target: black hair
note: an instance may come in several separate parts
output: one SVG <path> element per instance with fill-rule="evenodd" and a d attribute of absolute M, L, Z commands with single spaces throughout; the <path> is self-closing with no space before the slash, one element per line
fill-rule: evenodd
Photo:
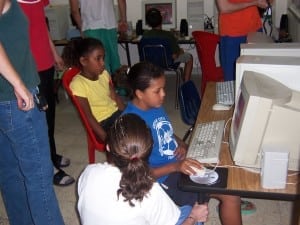
<path fill-rule="evenodd" d="M 152 187 L 155 180 L 150 176 L 150 169 L 147 162 L 153 143 L 151 132 L 144 121 L 137 114 L 124 114 L 119 117 L 110 128 L 107 137 L 107 142 L 109 149 L 108 154 L 112 163 L 119 168 L 122 174 L 120 182 L 120 187 L 117 192 L 118 197 L 120 194 L 124 197 L 124 201 L 128 201 L 130 206 L 135 206 L 132 200 L 142 201 Z"/>
<path fill-rule="evenodd" d="M 140 90 L 143 91 L 149 87 L 150 85 L 151 80 L 160 78 L 160 77 L 164 76 L 164 70 L 161 68 L 149 62 L 145 61 L 137 63 L 131 67 L 127 76 L 128 87 L 129 86 L 130 87 L 132 96 L 133 95 L 135 95 L 136 90 Z"/>
<path fill-rule="evenodd" d="M 78 38 L 76 39 L 72 39 L 64 48 L 62 53 L 62 57 L 66 66 L 69 67 L 75 66 L 76 67 L 81 68 L 80 57 L 86 56 L 96 49 L 100 48 L 104 50 L 104 47 L 101 41 L 97 39 L 93 38 Z"/>
<path fill-rule="evenodd" d="M 161 13 L 158 9 L 154 8 L 151 8 L 147 10 L 146 15 L 146 22 L 150 27 L 155 28 L 161 25 L 162 25 L 162 17 Z"/>

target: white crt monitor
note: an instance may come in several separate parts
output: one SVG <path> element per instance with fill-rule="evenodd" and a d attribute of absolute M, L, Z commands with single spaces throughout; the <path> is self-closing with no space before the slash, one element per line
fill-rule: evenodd
<path fill-rule="evenodd" d="M 150 28 L 146 23 L 146 14 L 147 10 L 151 8 L 155 8 L 159 10 L 161 13 L 163 19 L 162 24 L 162 28 L 165 30 L 176 29 L 177 24 L 176 15 L 177 11 L 176 4 L 176 0 L 143 0 L 141 6 L 142 4 L 142 16 L 143 28 L 147 27 Z"/>
<path fill-rule="evenodd" d="M 289 56 L 296 57 L 300 57 L 300 43 L 292 42 L 288 42 L 290 43 L 256 43 L 248 44 L 250 43 L 242 44 L 240 46 L 240 55 L 251 55 L 270 56 L 286 56 L 291 57 Z"/>
<path fill-rule="evenodd" d="M 265 74 L 265 75 L 270 77 L 282 83 L 291 89 L 300 91 L 300 57 L 271 56 L 246 55 L 245 55 L 241 55 L 237 60 L 236 63 L 236 69 L 235 96 L 237 96 L 241 80 L 245 71 L 252 71 Z"/>
<path fill-rule="evenodd" d="M 261 157 L 264 149 L 281 151 L 285 152 L 289 152 L 289 163 L 288 168 L 291 170 L 300 171 L 300 165 L 300 92 L 294 91 L 271 77 L 251 71 L 244 71 L 244 75 L 240 87 L 238 98 L 236 103 L 232 121 L 229 139 L 231 155 L 236 165 L 254 168 L 261 168 Z"/>

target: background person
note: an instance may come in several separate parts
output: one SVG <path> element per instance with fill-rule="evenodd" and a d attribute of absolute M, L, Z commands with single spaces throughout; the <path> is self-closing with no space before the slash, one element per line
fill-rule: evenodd
<path fill-rule="evenodd" d="M 240 43 L 246 43 L 247 35 L 252 32 L 262 31 L 262 22 L 260 17 L 259 12 L 257 7 L 264 8 L 268 6 L 266 0 L 215 0 L 219 11 L 219 33 L 221 37 L 220 42 L 220 57 L 221 65 L 223 69 L 224 73 L 224 80 L 227 81 L 231 80 L 235 80 L 235 64 L 237 59 L 240 55 Z"/>
<path fill-rule="evenodd" d="M 46 116 L 48 128 L 48 132 L 50 147 L 51 157 L 54 167 L 58 170 L 53 178 L 53 184 L 60 186 L 66 186 L 74 183 L 75 179 L 64 172 L 61 168 L 69 166 L 70 162 L 70 159 L 58 154 L 56 150 L 55 137 L 54 139 L 55 121 L 55 116 L 56 102 L 54 90 L 54 83 L 55 65 L 57 70 L 64 70 L 64 64 L 62 59 L 56 50 L 49 33 L 45 16 L 44 7 L 49 4 L 49 0 L 18 0 L 19 3 L 29 22 L 30 45 L 37 67 L 41 83 L 39 85 L 39 89 L 45 97 L 48 104 L 48 108 L 46 111 Z"/>
<path fill-rule="evenodd" d="M 126 1 L 127 0 L 118 0 L 119 17 L 118 26 L 117 25 L 114 9 L 114 1 L 110 0 L 69 0 L 70 5 L 71 9 L 71 13 L 78 27 L 82 32 L 84 37 L 92 37 L 97 39 L 101 41 L 105 48 L 105 63 L 106 69 L 109 73 L 113 75 L 117 69 L 121 67 L 118 51 L 118 36 L 117 31 L 122 33 L 127 31 Z"/>
<path fill-rule="evenodd" d="M 105 69 L 104 57 L 105 53 L 104 47 L 99 39 L 91 38 L 85 38 L 71 41 L 69 45 L 63 50 L 63 57 L 66 63 L 70 65 L 77 66 L 81 71 L 72 80 L 70 84 L 70 88 L 77 99 L 86 116 L 91 127 L 99 140 L 106 141 L 106 133 L 108 129 L 118 116 L 120 115 L 124 108 L 124 104 L 121 98 L 116 93 L 109 73 Z"/>
<path fill-rule="evenodd" d="M 154 8 L 150 8 L 146 13 L 146 22 L 151 28 L 151 30 L 146 31 L 143 33 L 143 37 L 147 38 L 148 37 L 153 37 L 168 39 L 171 46 L 172 53 L 173 60 L 174 58 L 174 63 L 181 62 L 179 63 L 184 63 L 183 80 L 185 81 L 190 80 L 193 67 L 193 57 L 190 53 L 184 52 L 184 50 L 180 48 L 177 42 L 177 40 L 173 33 L 170 31 L 162 30 L 162 17 L 161 13 L 158 9 Z"/>

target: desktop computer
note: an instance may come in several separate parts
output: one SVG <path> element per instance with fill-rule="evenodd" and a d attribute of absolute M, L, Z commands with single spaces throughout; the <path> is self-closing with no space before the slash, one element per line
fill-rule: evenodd
<path fill-rule="evenodd" d="M 244 71 L 242 82 L 240 86 L 232 120 L 229 142 L 232 158 L 236 165 L 244 167 L 261 169 L 263 166 L 265 175 L 270 175 L 270 161 L 278 161 L 275 165 L 281 167 L 280 171 L 281 175 L 278 178 L 280 184 L 284 177 L 284 172 L 288 169 L 296 171 L 300 171 L 300 141 L 299 137 L 300 129 L 300 92 L 291 89 L 274 79 L 266 73 L 264 74 L 251 71 Z M 266 179 L 266 186 L 270 185 Z M 289 156 L 287 161 L 287 156 L 286 151 Z"/>

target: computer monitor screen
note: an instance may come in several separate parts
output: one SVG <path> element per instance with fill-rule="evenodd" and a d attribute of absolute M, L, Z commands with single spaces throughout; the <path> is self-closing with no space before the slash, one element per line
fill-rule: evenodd
<path fill-rule="evenodd" d="M 280 151 L 285 152 L 289 152 L 289 164 L 288 168 L 291 170 L 300 171 L 300 140 L 299 136 L 300 130 L 300 92 L 295 91 L 266 75 L 251 71 L 245 71 L 241 83 L 238 98 L 236 103 L 231 126 L 229 140 L 232 157 L 236 165 L 254 168 L 261 168 L 261 159 L 264 149 Z"/>
<path fill-rule="evenodd" d="M 162 28 L 166 30 L 175 29 L 177 24 L 176 17 L 176 0 L 144 0 L 146 1 L 142 1 L 142 15 L 143 27 L 145 28 L 149 27 L 146 23 L 146 14 L 147 10 L 151 8 L 155 8 L 159 10 L 161 13 L 163 19 L 162 24 Z"/>

